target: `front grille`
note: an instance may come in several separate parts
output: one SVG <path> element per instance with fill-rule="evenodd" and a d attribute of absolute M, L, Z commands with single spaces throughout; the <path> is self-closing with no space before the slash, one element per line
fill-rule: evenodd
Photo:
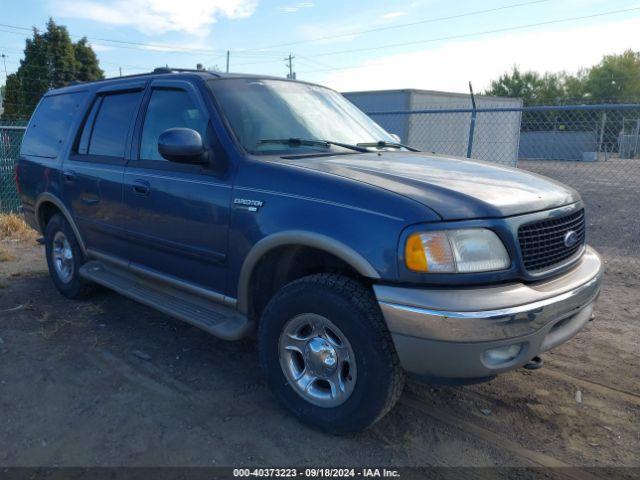
<path fill-rule="evenodd" d="M 557 218 L 545 220 L 530 224 L 521 226 L 518 231 L 519 241 L 525 268 L 530 272 L 538 272 L 554 266 L 573 256 L 583 247 L 585 239 L 585 226 L 584 209 L 571 214 Z M 578 241 L 570 247 L 565 246 L 565 235 L 571 230 L 575 231 L 578 237 Z"/>

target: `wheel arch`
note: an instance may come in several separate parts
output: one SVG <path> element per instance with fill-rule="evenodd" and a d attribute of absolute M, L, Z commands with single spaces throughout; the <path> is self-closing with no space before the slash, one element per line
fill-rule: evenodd
<path fill-rule="evenodd" d="M 245 259 L 241 269 L 238 285 L 238 292 L 237 309 L 245 315 L 249 313 L 252 277 L 261 260 L 270 253 L 282 247 L 307 247 L 322 251 L 341 260 L 361 276 L 372 279 L 379 279 L 380 275 L 363 256 L 350 247 L 328 236 L 312 232 L 294 230 L 277 233 L 264 238 L 255 244 Z"/>
<path fill-rule="evenodd" d="M 35 213 L 39 228 L 41 233 L 44 233 L 46 226 L 46 219 L 49 209 L 53 208 L 59 211 L 65 218 L 71 227 L 75 235 L 83 254 L 87 254 L 84 241 L 71 214 L 62 201 L 57 197 L 51 193 L 45 192 L 38 197 L 35 207 Z"/>

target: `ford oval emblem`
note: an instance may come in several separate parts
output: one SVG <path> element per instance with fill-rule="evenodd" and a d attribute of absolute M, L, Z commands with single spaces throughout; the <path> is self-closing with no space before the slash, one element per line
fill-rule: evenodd
<path fill-rule="evenodd" d="M 568 248 L 574 247 L 573 246 L 577 243 L 579 239 L 578 235 L 576 231 L 570 230 L 565 234 L 564 239 L 564 245 Z"/>

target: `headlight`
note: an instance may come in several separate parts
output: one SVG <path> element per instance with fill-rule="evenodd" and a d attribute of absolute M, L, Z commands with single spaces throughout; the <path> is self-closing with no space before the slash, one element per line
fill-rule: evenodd
<path fill-rule="evenodd" d="M 482 228 L 450 230 L 414 233 L 410 235 L 406 242 L 405 249 L 405 264 L 411 271 L 432 273 L 468 273 L 500 270 L 508 268 L 510 264 L 510 258 L 503 243 L 493 231 Z"/>

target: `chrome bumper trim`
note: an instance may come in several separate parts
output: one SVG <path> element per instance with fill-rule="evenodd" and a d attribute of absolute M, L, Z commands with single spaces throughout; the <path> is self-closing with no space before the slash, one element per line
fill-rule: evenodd
<path fill-rule="evenodd" d="M 530 334 L 539 330 L 551 322 L 555 323 L 577 314 L 580 310 L 594 302 L 598 295 L 603 274 L 602 264 L 595 251 L 589 248 L 584 258 L 576 268 L 558 277 L 536 284 L 533 288 L 525 286 L 510 286 L 518 301 L 526 300 L 522 304 L 491 309 L 465 310 L 474 304 L 473 298 L 477 298 L 480 305 L 493 301 L 503 303 L 509 296 L 509 288 L 502 286 L 495 287 L 495 293 L 491 288 L 447 290 L 444 302 L 449 306 L 455 305 L 456 299 L 461 309 L 442 309 L 432 305 L 415 305 L 421 300 L 428 298 L 433 301 L 438 299 L 438 290 L 430 290 L 426 296 L 423 290 L 418 290 L 411 304 L 392 302 L 394 291 L 376 287 L 376 292 L 382 312 L 392 333 L 436 340 L 470 342 L 500 340 Z M 398 298 L 405 301 L 409 298 L 406 289 L 399 289 L 404 291 Z M 542 292 L 545 298 L 538 300 Z M 526 289 L 530 290 L 527 301 Z"/>

